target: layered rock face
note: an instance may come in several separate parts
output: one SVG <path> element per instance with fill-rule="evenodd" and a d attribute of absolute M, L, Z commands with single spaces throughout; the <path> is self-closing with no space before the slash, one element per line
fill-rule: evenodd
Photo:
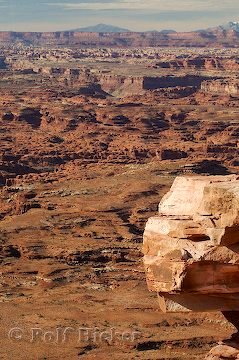
<path fill-rule="evenodd" d="M 115 93 L 115 91 L 128 94 L 140 94 L 145 91 L 152 90 L 167 88 L 182 87 L 194 87 L 195 89 L 199 89 L 203 81 L 207 80 L 209 78 L 202 76 L 187 75 L 183 76 L 156 76 L 152 77 L 144 76 L 132 76 L 106 75 L 99 74 L 94 80 L 97 81 L 101 84 L 103 90 L 109 93 Z"/>
<path fill-rule="evenodd" d="M 159 214 L 149 219 L 144 232 L 144 261 L 149 289 L 158 293 L 160 306 L 164 312 L 193 311 L 239 311 L 239 178 L 235 175 L 229 176 L 220 176 L 178 177 L 174 182 L 169 193 L 164 196 L 159 206 Z"/>
<path fill-rule="evenodd" d="M 225 94 L 233 96 L 238 96 L 239 94 L 239 81 L 237 80 L 230 80 L 232 81 L 224 80 L 216 80 L 212 81 L 208 80 L 210 81 L 203 81 L 201 85 L 201 89 L 206 93 L 221 94 Z"/>
<path fill-rule="evenodd" d="M 204 47 L 215 46 L 229 46 L 234 47 L 238 45 L 238 33 L 235 31 L 217 31 L 215 28 L 207 31 L 202 31 L 184 32 L 163 34 L 159 32 L 139 32 L 107 33 L 83 32 L 71 31 L 49 32 L 0 32 L 0 44 L 6 44 L 23 43 L 29 45 L 48 45 L 86 46 L 101 47 L 105 46 L 120 47 L 139 47 L 162 46 L 200 46 Z"/>
<path fill-rule="evenodd" d="M 238 61 L 235 59 L 228 59 L 217 57 L 214 58 L 210 57 L 197 56 L 197 57 L 188 58 L 184 59 L 179 59 L 176 57 L 173 59 L 166 61 L 159 61 L 155 66 L 158 68 L 175 69 L 173 70 L 182 69 L 209 70 L 207 71 L 214 70 L 238 70 L 239 66 Z"/>

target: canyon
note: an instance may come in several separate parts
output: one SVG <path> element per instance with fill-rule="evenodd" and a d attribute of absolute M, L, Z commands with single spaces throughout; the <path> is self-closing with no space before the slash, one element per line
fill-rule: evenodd
<path fill-rule="evenodd" d="M 147 220 L 155 215 L 161 198 L 167 193 L 177 176 L 196 179 L 200 176 L 233 178 L 238 176 L 239 156 L 238 50 L 234 47 L 200 48 L 174 47 L 148 47 L 148 38 L 140 34 L 136 35 L 147 45 L 131 48 L 122 40 L 120 47 L 99 46 L 98 40 L 88 48 L 89 34 L 84 34 L 85 47 L 66 45 L 66 35 L 43 34 L 48 46 L 42 46 L 41 34 L 26 34 L 23 41 L 15 34 L 1 33 L 3 41 L 0 50 L 0 248 L 1 273 L 0 359 L 18 358 L 61 359 L 204 359 L 206 355 L 217 343 L 230 337 L 234 329 L 219 311 L 202 313 L 162 313 L 156 295 L 148 291 L 142 258 L 143 234 Z M 79 338 L 79 328 L 92 331 L 90 335 Z M 130 337 L 108 336 L 112 329 L 119 334 L 130 334 Z M 11 329 L 22 329 L 21 335 L 12 336 Z M 29 42 L 33 35 L 38 39 L 33 47 Z M 112 39 L 121 39 L 122 35 L 112 34 Z M 102 41 L 111 37 L 97 35 Z M 16 44 L 7 42 L 16 37 Z M 232 261 L 238 256 L 230 253 Z M 61 40 L 65 45 L 56 46 Z M 64 329 L 68 331 L 64 341 Z"/>

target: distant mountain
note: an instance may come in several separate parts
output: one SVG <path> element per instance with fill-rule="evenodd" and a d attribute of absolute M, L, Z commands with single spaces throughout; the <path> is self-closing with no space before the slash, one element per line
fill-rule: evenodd
<path fill-rule="evenodd" d="M 211 27 L 207 29 L 201 30 L 197 30 L 200 31 L 205 31 L 205 32 L 218 30 L 222 30 L 226 31 L 233 30 L 239 33 L 239 22 L 235 21 L 231 21 L 225 24 L 221 25 L 220 25 L 216 27 Z"/>
<path fill-rule="evenodd" d="M 158 30 L 154 30 L 146 31 L 146 33 L 156 33 L 165 34 L 165 35 L 169 34 L 178 33 L 174 30 L 169 30 L 165 29 L 160 31 Z"/>
<path fill-rule="evenodd" d="M 231 21 L 225 24 L 219 25 L 215 27 L 211 27 L 204 29 L 198 29 L 191 32 L 196 33 L 200 33 L 202 36 L 204 33 L 204 36 L 220 36 L 219 33 L 224 32 L 226 32 L 227 36 L 228 34 L 232 29 L 235 32 L 237 37 L 239 37 L 239 22 L 233 21 Z"/>
<path fill-rule="evenodd" d="M 127 32 L 131 32 L 130 30 L 123 28 L 122 28 L 115 26 L 103 24 L 98 24 L 98 25 L 86 27 L 74 29 L 71 31 L 80 32 L 94 32 L 98 33 L 103 32 L 114 33 Z"/>
<path fill-rule="evenodd" d="M 159 31 L 161 34 L 171 34 L 178 33 L 174 30 L 168 29 L 163 30 Z"/>
<path fill-rule="evenodd" d="M 227 24 L 219 26 L 219 28 L 223 29 L 224 30 L 233 30 L 237 32 L 239 32 L 239 22 L 235 21 L 230 21 L 232 22 L 228 22 Z"/>

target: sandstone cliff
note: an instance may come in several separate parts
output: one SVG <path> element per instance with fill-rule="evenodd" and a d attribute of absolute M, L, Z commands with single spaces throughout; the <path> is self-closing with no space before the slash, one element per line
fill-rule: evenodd
<path fill-rule="evenodd" d="M 239 81 L 237 80 L 227 81 L 229 80 L 217 80 L 212 81 L 208 80 L 210 81 L 203 81 L 201 85 L 201 89 L 205 92 L 207 93 L 211 93 L 221 95 L 225 94 L 233 96 L 238 95 L 239 95 Z"/>
<path fill-rule="evenodd" d="M 119 47 L 140 47 L 163 46 L 197 46 L 208 47 L 213 46 L 234 47 L 239 44 L 239 36 L 237 32 L 227 31 L 221 32 L 213 29 L 206 31 L 173 33 L 166 34 L 158 32 L 151 32 L 145 33 L 141 32 L 105 33 L 79 32 L 72 31 L 52 32 L 0 32 L 0 44 L 4 44 L 21 43 L 29 45 L 48 45 L 87 46 L 100 47 L 104 46 Z"/>
<path fill-rule="evenodd" d="M 165 195 L 159 205 L 159 214 L 148 220 L 144 234 L 144 261 L 149 289 L 158 293 L 160 306 L 163 311 L 186 311 L 239 310 L 239 194 L 239 181 L 236 175 L 231 176 L 199 177 L 179 177 L 175 180 L 169 193 Z"/>

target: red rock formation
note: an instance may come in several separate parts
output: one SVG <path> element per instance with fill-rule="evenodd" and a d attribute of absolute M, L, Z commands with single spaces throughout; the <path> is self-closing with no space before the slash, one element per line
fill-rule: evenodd
<path fill-rule="evenodd" d="M 165 34 L 157 32 L 141 33 L 136 33 L 132 32 L 126 33 L 84 33 L 71 31 L 55 32 L 34 32 L 0 32 L 0 43 L 5 44 L 20 42 L 27 44 L 44 45 L 91 46 L 100 47 L 104 46 L 113 47 L 138 47 L 161 46 L 230 46 L 235 47 L 239 42 L 238 32 L 228 31 L 221 32 L 217 30 L 209 30 L 208 32 L 204 31 L 205 32 L 171 33 Z"/>
<path fill-rule="evenodd" d="M 177 59 L 157 62 L 155 65 L 156 68 L 165 68 L 177 70 L 178 69 L 182 69 L 189 70 L 187 69 L 204 70 L 237 70 L 239 69 L 239 65 L 237 60 L 235 59 L 215 58 L 209 57 L 199 56 L 197 57 L 185 59 Z"/>
<path fill-rule="evenodd" d="M 169 193 L 164 196 L 159 205 L 159 215 L 149 219 L 144 232 L 144 263 L 146 272 L 148 288 L 158 293 L 160 308 L 165 312 L 212 311 L 221 310 L 226 318 L 231 321 L 238 331 L 228 343 L 214 348 L 207 357 L 208 360 L 225 359 L 238 359 L 239 349 L 239 257 L 238 253 L 239 245 L 239 181 L 237 175 L 230 176 L 200 177 L 178 177 L 174 182 Z"/>
<path fill-rule="evenodd" d="M 216 80 L 212 81 L 203 81 L 201 85 L 202 92 L 203 91 L 207 93 L 212 93 L 220 95 L 227 95 L 238 96 L 239 94 L 239 81 L 235 80 L 230 81 L 226 80 Z"/>

